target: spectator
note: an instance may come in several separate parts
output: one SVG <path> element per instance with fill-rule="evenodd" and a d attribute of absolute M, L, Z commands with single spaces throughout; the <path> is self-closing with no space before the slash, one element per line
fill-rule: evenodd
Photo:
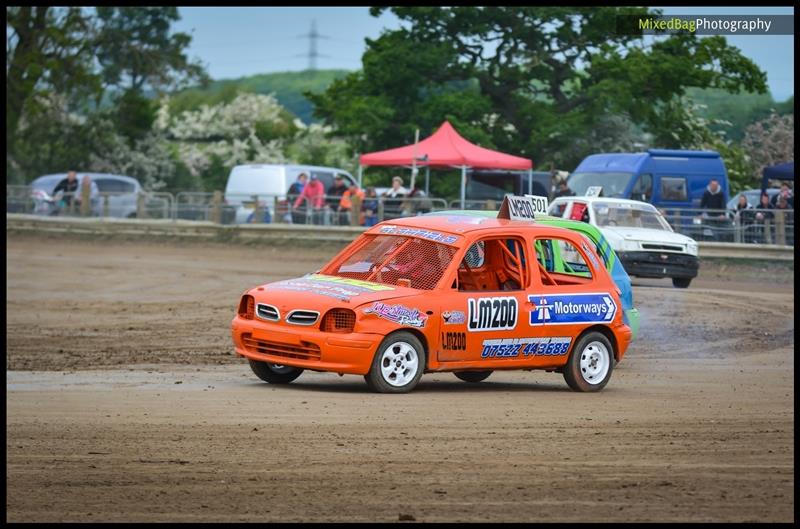
<path fill-rule="evenodd" d="M 768 236 L 766 225 L 772 222 L 774 215 L 771 210 L 774 209 L 771 204 L 769 196 L 766 191 L 762 191 L 758 205 L 755 211 L 753 224 L 755 233 L 754 232 L 753 242 L 767 243 L 772 238 Z"/>
<path fill-rule="evenodd" d="M 374 226 L 378 221 L 378 197 L 374 187 L 368 187 L 364 199 L 362 206 L 362 212 L 364 216 L 364 226 L 369 227 Z"/>
<path fill-rule="evenodd" d="M 569 187 L 566 180 L 561 180 L 558 184 L 557 189 L 555 194 L 555 198 L 566 196 L 575 196 L 575 194 Z"/>
<path fill-rule="evenodd" d="M 99 201 L 99 189 L 97 185 L 87 173 L 82 179 L 80 189 L 76 197 L 76 205 L 81 206 L 83 190 L 88 185 L 90 190 L 89 195 L 90 204 L 89 207 L 89 212 L 90 216 L 94 212 L 98 211 Z"/>
<path fill-rule="evenodd" d="M 735 207 L 731 212 L 734 221 L 744 235 L 744 242 L 751 242 L 752 237 L 749 229 L 752 224 L 753 218 L 753 213 L 745 195 L 741 194 Z"/>
<path fill-rule="evenodd" d="M 701 199 L 700 208 L 703 209 L 702 217 L 708 219 L 708 223 L 709 227 L 722 228 L 726 221 L 725 211 L 726 207 L 724 195 L 717 179 L 712 177 Z M 716 233 L 715 237 L 719 239 L 720 233 Z"/>
<path fill-rule="evenodd" d="M 339 203 L 339 210 L 341 217 L 342 224 L 349 224 L 349 220 L 348 215 L 351 211 L 353 206 L 352 201 L 352 197 L 358 197 L 362 203 L 362 209 L 359 215 L 359 219 L 358 224 L 363 226 L 364 222 L 363 203 L 365 195 L 364 191 L 360 189 L 356 183 L 352 182 L 349 187 L 344 193 Z"/>
<path fill-rule="evenodd" d="M 702 197 L 700 205 L 700 209 L 721 210 L 725 210 L 725 204 L 724 195 L 717 179 L 712 177 Z M 720 215 L 714 212 L 714 216 L 720 216 Z"/>
<path fill-rule="evenodd" d="M 58 200 L 59 209 L 64 207 L 71 206 L 76 198 L 76 195 L 79 183 L 78 184 L 77 176 L 75 171 L 69 171 L 66 178 L 59 182 L 53 191 L 54 198 L 58 198 L 55 196 L 60 192 L 62 192 L 62 196 Z"/>
<path fill-rule="evenodd" d="M 287 203 L 291 206 L 297 199 L 302 192 L 306 185 L 308 180 L 308 177 L 306 173 L 300 173 L 297 177 L 296 181 L 292 184 L 287 192 Z M 283 217 L 285 222 L 290 223 L 303 223 L 303 219 L 300 214 L 292 209 L 291 213 L 287 211 Z"/>
<path fill-rule="evenodd" d="M 402 216 L 420 215 L 430 212 L 433 206 L 424 191 L 419 188 L 414 187 L 403 202 L 401 207 L 402 209 Z"/>
<path fill-rule="evenodd" d="M 326 204 L 331 211 L 334 212 L 334 224 L 342 224 L 341 213 L 342 213 L 340 201 L 344 194 L 348 189 L 347 185 L 345 184 L 343 176 L 339 174 L 336 174 L 333 184 L 327 190 Z M 347 221 L 345 224 L 349 224 Z"/>
<path fill-rule="evenodd" d="M 384 195 L 384 214 L 385 218 L 395 218 L 401 214 L 402 203 L 401 199 L 408 194 L 408 190 L 403 187 L 403 181 L 401 177 L 395 176 L 392 180 L 392 186 Z"/>
<path fill-rule="evenodd" d="M 322 218 L 321 216 L 324 205 L 324 196 L 325 192 L 324 187 L 317 175 L 312 173 L 310 179 L 303 189 L 303 190 L 294 203 L 294 209 L 300 209 L 302 214 L 308 218 L 313 210 L 312 222 L 316 224 L 322 224 Z"/>
<path fill-rule="evenodd" d="M 773 208 L 777 208 L 780 197 L 783 197 L 786 201 L 788 205 L 788 209 L 793 209 L 793 195 L 788 183 L 785 182 L 781 184 L 779 193 L 773 196 L 771 200 L 771 204 Z"/>
<path fill-rule="evenodd" d="M 782 194 L 778 194 L 777 204 L 774 208 L 775 212 L 780 211 L 784 211 L 783 215 L 785 235 L 786 244 L 793 245 L 793 209 L 788 202 L 790 198 Z M 779 224 L 775 223 L 776 231 L 779 227 Z M 777 236 L 776 241 L 777 243 Z"/>

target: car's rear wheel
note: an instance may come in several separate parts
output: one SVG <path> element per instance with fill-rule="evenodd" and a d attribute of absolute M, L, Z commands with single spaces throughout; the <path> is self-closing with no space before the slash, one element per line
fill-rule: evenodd
<path fill-rule="evenodd" d="M 677 288 L 688 288 L 692 280 L 692 278 L 678 278 L 676 277 L 671 279 L 674 287 Z"/>
<path fill-rule="evenodd" d="M 387 336 L 381 343 L 376 352 L 369 373 L 364 377 L 368 385 L 373 391 L 383 393 L 405 393 L 411 391 L 419 382 L 425 367 L 425 353 L 423 345 L 417 337 L 410 332 L 398 331 Z"/>
<path fill-rule="evenodd" d="M 484 371 L 472 371 L 454 372 L 454 375 L 458 378 L 464 381 L 472 383 L 477 383 L 482 381 L 489 377 L 493 372 L 492 370 L 488 370 Z"/>
<path fill-rule="evenodd" d="M 263 381 L 274 384 L 287 384 L 298 378 L 304 369 L 259 361 L 249 360 L 250 367 L 255 374 Z"/>
<path fill-rule="evenodd" d="M 574 391 L 585 392 L 593 392 L 602 390 L 610 379 L 614 366 L 614 349 L 606 336 L 599 332 L 593 331 L 581 337 L 575 346 L 565 367 L 563 373 L 566 382 Z"/>

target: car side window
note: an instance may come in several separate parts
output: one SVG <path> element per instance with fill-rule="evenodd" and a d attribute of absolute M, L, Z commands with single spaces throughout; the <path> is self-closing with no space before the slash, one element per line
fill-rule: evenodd
<path fill-rule="evenodd" d="M 688 199 L 686 178 L 684 177 L 662 176 L 660 180 L 661 182 L 661 196 L 662 200 L 685 201 Z"/>
<path fill-rule="evenodd" d="M 462 260 L 457 271 L 457 278 L 453 286 L 460 291 L 512 291 L 524 289 L 528 282 L 523 241 L 516 238 L 493 238 L 475 242 L 469 247 Z"/>
<path fill-rule="evenodd" d="M 582 251 L 575 246 L 572 242 L 565 239 L 544 237 L 535 239 L 534 247 L 536 254 L 538 273 L 543 285 L 550 286 L 585 284 L 592 281 L 592 272 Z M 584 241 L 584 251 L 596 262 L 596 257 L 589 250 Z M 600 263 L 594 263 L 596 267 Z"/>

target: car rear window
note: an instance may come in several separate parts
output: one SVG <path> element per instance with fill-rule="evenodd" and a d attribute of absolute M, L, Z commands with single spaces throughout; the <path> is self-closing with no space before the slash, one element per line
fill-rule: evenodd
<path fill-rule="evenodd" d="M 407 285 L 414 289 L 431 290 L 436 286 L 456 253 L 458 248 L 419 238 L 391 235 L 366 235 L 364 243 L 342 262 L 328 266 L 322 273 L 330 275 L 369 281 L 390 285 Z"/>

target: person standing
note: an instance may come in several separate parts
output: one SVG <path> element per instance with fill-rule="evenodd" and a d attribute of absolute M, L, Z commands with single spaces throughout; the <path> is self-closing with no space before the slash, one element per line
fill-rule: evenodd
<path fill-rule="evenodd" d="M 408 190 L 403 187 L 403 181 L 401 177 L 395 176 L 392 180 L 392 186 L 388 191 L 384 193 L 384 218 L 395 218 L 401 215 L 402 203 L 403 203 L 402 199 L 408 194 Z"/>
<path fill-rule="evenodd" d="M 318 176 L 312 173 L 310 179 L 303 189 L 303 190 L 294 203 L 294 209 L 300 208 L 305 216 L 309 212 L 313 212 L 313 217 L 312 222 L 316 224 L 321 223 L 321 213 L 324 206 L 324 199 L 325 189 Z"/>
<path fill-rule="evenodd" d="M 308 181 L 308 177 L 306 173 L 300 173 L 297 177 L 296 181 L 292 183 L 287 193 L 287 203 L 291 206 L 302 193 Z M 286 212 L 284 216 L 284 221 L 288 223 L 303 223 L 303 219 L 296 211 Z"/>
<path fill-rule="evenodd" d="M 338 225 L 342 223 L 342 218 L 341 200 L 343 196 L 348 189 L 341 174 L 336 174 L 333 185 L 327 190 L 326 204 L 331 211 L 333 212 L 334 224 Z"/>

